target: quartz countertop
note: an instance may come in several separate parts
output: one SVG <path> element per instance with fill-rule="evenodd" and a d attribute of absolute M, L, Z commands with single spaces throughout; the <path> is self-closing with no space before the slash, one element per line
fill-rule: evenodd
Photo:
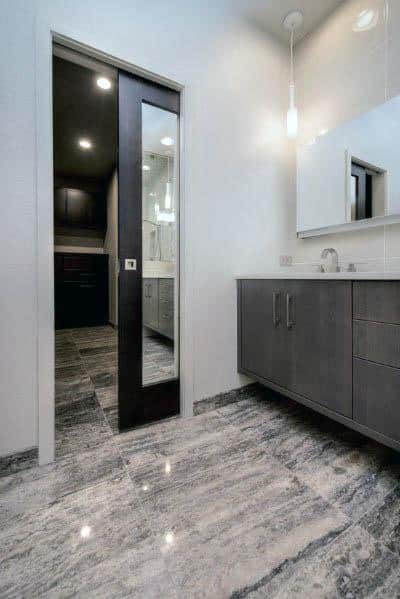
<path fill-rule="evenodd" d="M 152 279 L 173 279 L 175 278 L 174 274 L 159 274 L 149 273 L 143 272 L 143 278 Z"/>
<path fill-rule="evenodd" d="M 400 271 L 366 272 L 351 272 L 321 273 L 305 273 L 292 271 L 284 272 L 279 271 L 259 274 L 239 274 L 234 277 L 238 280 L 249 279 L 279 279 L 294 280 L 298 279 L 319 280 L 400 280 Z"/>

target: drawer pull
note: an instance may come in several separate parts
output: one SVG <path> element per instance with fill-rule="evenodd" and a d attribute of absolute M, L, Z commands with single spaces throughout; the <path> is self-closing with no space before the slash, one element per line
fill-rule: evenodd
<path fill-rule="evenodd" d="M 291 329 L 295 324 L 294 311 L 294 296 L 290 294 L 286 294 L 286 323 L 287 329 Z"/>

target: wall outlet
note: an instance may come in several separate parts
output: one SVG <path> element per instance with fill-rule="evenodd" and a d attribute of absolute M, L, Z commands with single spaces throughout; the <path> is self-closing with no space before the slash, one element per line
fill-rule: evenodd
<path fill-rule="evenodd" d="M 288 255 L 281 255 L 279 260 L 280 262 L 280 266 L 292 266 L 293 261 L 293 257 Z"/>

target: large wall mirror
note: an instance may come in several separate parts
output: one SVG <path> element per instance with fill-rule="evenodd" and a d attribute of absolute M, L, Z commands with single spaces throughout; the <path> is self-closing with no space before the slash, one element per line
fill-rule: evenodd
<path fill-rule="evenodd" d="M 400 96 L 399 96 L 298 148 L 297 155 L 297 231 L 300 236 L 308 236 L 332 232 L 332 230 L 342 230 L 369 227 L 400 220 Z"/>

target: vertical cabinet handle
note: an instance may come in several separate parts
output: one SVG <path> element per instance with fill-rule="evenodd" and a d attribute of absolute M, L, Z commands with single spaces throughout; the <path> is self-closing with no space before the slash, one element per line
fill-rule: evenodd
<path fill-rule="evenodd" d="M 286 323 L 287 329 L 291 329 L 295 324 L 294 313 L 294 296 L 290 294 L 286 294 Z"/>
<path fill-rule="evenodd" d="M 273 317 L 273 323 L 274 327 L 280 326 L 279 325 L 281 320 L 280 317 L 278 310 L 278 302 L 280 294 L 279 292 L 275 291 L 274 291 L 272 295 L 272 299 Z"/>

